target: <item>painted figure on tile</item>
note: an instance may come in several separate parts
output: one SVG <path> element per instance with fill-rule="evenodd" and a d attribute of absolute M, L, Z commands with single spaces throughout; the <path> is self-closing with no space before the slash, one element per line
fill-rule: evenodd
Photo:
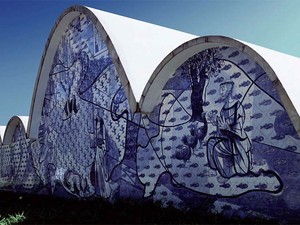
<path fill-rule="evenodd" d="M 96 195 L 105 198 L 109 198 L 114 190 L 112 184 L 111 175 L 115 167 L 119 165 L 125 155 L 126 127 L 129 112 L 127 99 L 108 51 L 102 40 L 101 36 L 88 18 L 83 15 L 73 20 L 64 35 L 54 57 L 45 96 L 39 131 L 39 140 L 33 146 L 34 167 L 42 181 L 43 186 L 51 189 L 51 193 L 65 191 L 73 195 L 84 198 Z M 96 38 L 97 44 L 97 49 L 93 47 Z"/>
<path fill-rule="evenodd" d="M 208 140 L 207 151 L 208 163 L 211 168 L 218 171 L 222 177 L 227 178 L 237 175 L 242 175 L 246 174 L 251 170 L 252 164 L 252 146 L 250 140 L 244 130 L 243 127 L 245 119 L 245 112 L 241 102 L 233 99 L 233 94 L 234 82 L 230 80 L 220 83 L 220 94 L 224 104 L 220 112 L 220 117 L 215 114 L 213 122 L 217 129 L 217 137 L 212 137 Z"/>
<path fill-rule="evenodd" d="M 111 192 L 110 186 L 108 180 L 109 175 L 107 161 L 107 151 L 108 153 L 107 147 L 106 132 L 103 120 L 102 118 L 96 118 L 96 135 L 95 139 L 96 149 L 96 153 L 94 165 L 95 177 L 95 194 L 100 196 L 104 198 L 108 198 L 110 196 Z"/>
<path fill-rule="evenodd" d="M 42 141 L 47 143 L 42 152 L 48 152 L 48 158 L 50 153 L 52 154 L 51 161 L 48 160 L 44 161 L 46 169 L 50 167 L 47 171 L 50 177 L 51 187 L 51 191 L 54 192 L 56 188 L 56 184 L 59 183 L 64 187 L 67 192 L 82 197 L 87 197 L 91 196 L 96 192 L 91 182 L 90 175 L 92 164 L 95 159 L 95 151 L 87 143 L 91 142 L 91 135 L 94 131 L 90 117 L 86 112 L 94 112 L 94 107 L 82 99 L 79 90 L 82 79 L 86 76 L 87 72 L 89 58 L 86 52 L 82 51 L 78 53 L 72 52 L 70 47 L 61 55 L 57 56 L 55 63 L 52 68 L 52 72 L 49 76 L 51 81 L 47 88 L 46 93 L 49 99 L 46 99 L 44 105 L 45 117 L 40 129 L 46 129 L 48 134 L 43 136 L 48 139 Z M 65 70 L 69 58 L 73 64 Z M 68 42 L 63 42 L 62 46 L 68 46 Z M 71 145 L 69 140 L 75 140 Z M 46 125 L 49 127 L 41 128 Z"/>

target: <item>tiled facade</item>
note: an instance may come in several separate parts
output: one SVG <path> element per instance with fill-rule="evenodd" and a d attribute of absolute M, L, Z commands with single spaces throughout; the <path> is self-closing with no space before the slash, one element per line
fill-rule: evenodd
<path fill-rule="evenodd" d="M 0 188 L 5 189 L 83 198 L 96 196 L 112 200 L 121 197 L 128 197 L 136 199 L 151 198 L 155 201 L 160 200 L 165 204 L 171 203 L 179 208 L 194 207 L 212 202 L 211 210 L 240 216 L 261 214 L 281 219 L 298 212 L 300 197 L 298 179 L 299 175 L 300 147 L 299 137 L 268 75 L 254 59 L 236 48 L 223 46 L 207 49 L 196 54 L 183 63 L 169 79 L 161 92 L 161 96 L 151 114 L 135 113 L 131 112 L 128 101 L 114 64 L 101 35 L 88 17 L 82 14 L 71 22 L 63 36 L 54 57 L 46 90 L 37 140 L 26 139 L 24 128 L 21 123 L 16 127 L 11 145 L 2 145 L 0 153 L 1 165 Z"/>

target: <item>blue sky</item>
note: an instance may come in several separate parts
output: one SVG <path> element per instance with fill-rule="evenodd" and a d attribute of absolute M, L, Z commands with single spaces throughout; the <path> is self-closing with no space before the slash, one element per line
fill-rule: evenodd
<path fill-rule="evenodd" d="M 56 20 L 63 11 L 70 6 L 76 4 L 84 5 L 163 26 L 198 35 L 221 35 L 239 39 L 289 54 L 300 57 L 300 0 L 178 0 L 95 0 L 91 1 L 55 0 L 0 0 L 0 91 L 1 95 L 0 116 L 0 125 L 6 125 L 10 118 L 15 115 L 29 115 L 32 95 L 35 82 L 41 58 L 47 38 Z"/>

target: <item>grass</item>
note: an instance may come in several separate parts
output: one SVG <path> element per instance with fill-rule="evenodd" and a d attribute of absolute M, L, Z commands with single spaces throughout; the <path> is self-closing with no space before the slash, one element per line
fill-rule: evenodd
<path fill-rule="evenodd" d="M 203 208 L 190 211 L 180 211 L 171 206 L 165 208 L 161 208 L 160 203 L 155 203 L 148 201 L 137 202 L 130 200 L 119 200 L 112 204 L 110 202 L 100 199 L 85 200 L 71 199 L 65 199 L 52 196 L 48 196 L 25 194 L 21 194 L 6 192 L 0 192 L 0 225 L 17 224 L 277 224 L 276 221 L 271 221 L 260 218 L 247 218 L 241 219 L 239 218 L 229 219 L 222 216 L 209 213 Z"/>
<path fill-rule="evenodd" d="M 20 213 L 16 213 L 15 215 L 8 215 L 7 217 L 1 218 L 0 223 L 0 225 L 7 225 L 18 224 L 24 221 L 27 218 L 24 216 L 24 212 Z"/>

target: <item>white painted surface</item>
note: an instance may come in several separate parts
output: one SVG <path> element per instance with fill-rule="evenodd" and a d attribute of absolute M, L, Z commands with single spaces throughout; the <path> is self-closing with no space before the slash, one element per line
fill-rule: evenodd
<path fill-rule="evenodd" d="M 192 39 L 197 38 L 197 36 L 159 26 L 106 12 L 97 9 L 89 8 L 95 15 L 103 26 L 114 46 L 124 68 L 136 101 L 140 103 L 143 92 L 152 74 L 165 57 L 180 45 Z M 272 68 L 282 84 L 296 109 L 298 114 L 300 114 L 300 101 L 298 101 L 300 94 L 300 88 L 297 87 L 300 82 L 300 76 L 297 74 L 300 67 L 300 58 L 295 57 L 243 41 L 238 40 L 256 51 Z"/>
<path fill-rule="evenodd" d="M 29 119 L 29 116 L 17 116 L 22 122 L 25 129 L 25 132 L 27 132 L 28 123 Z"/>
<path fill-rule="evenodd" d="M 171 29 L 140 21 L 125 17 L 102 11 L 91 8 L 89 8 L 95 15 L 103 26 L 115 48 L 118 55 L 123 66 L 131 86 L 136 101 L 139 102 L 145 86 L 156 68 L 167 55 L 180 45 L 188 41 L 197 37 L 197 36 Z"/>
<path fill-rule="evenodd" d="M 54 52 L 68 23 L 80 13 L 84 13 L 94 18 L 94 24 L 97 19 L 105 31 L 103 34 L 108 36 L 109 41 L 113 46 L 110 53 L 115 58 L 121 62 L 121 66 L 115 65 L 122 68 L 123 73 L 119 74 L 126 93 L 129 100 L 132 111 L 135 111 L 138 102 L 142 112 L 151 112 L 162 89 L 170 74 L 174 72 L 178 66 L 194 54 L 209 47 L 227 45 L 239 48 L 247 48 L 246 52 L 249 50 L 251 56 L 260 64 L 265 60 L 265 67 L 272 81 L 276 82 L 278 77 L 289 97 L 284 94 L 285 98 L 281 101 L 291 101 L 296 110 L 286 107 L 291 111 L 293 115 L 289 114 L 293 121 L 295 126 L 300 128 L 299 116 L 300 112 L 300 101 L 297 100 L 300 95 L 300 88 L 297 87 L 300 80 L 300 76 L 297 75 L 300 64 L 300 58 L 294 57 L 249 43 L 220 36 L 211 36 L 201 37 L 159 26 L 125 17 L 83 6 L 78 6 L 67 9 L 57 22 L 51 32 L 45 49 L 35 87 L 30 114 L 30 122 L 28 132 L 29 138 L 37 138 L 40 119 L 44 96 Z M 28 119 L 24 118 L 22 122 L 27 130 Z"/>
<path fill-rule="evenodd" d="M 0 138 L 1 142 L 0 143 L 2 142 L 4 137 L 6 126 L 0 126 Z"/>

